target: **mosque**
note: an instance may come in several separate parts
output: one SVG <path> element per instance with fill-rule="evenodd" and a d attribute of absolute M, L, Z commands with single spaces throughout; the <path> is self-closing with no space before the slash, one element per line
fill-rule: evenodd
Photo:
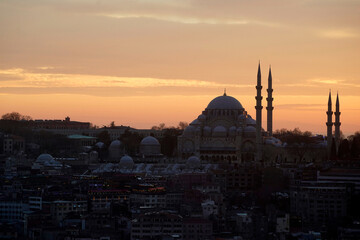
<path fill-rule="evenodd" d="M 261 127 L 262 111 L 262 98 L 261 71 L 259 63 L 257 77 L 257 84 L 256 88 L 257 92 L 256 98 L 256 120 L 251 117 L 239 101 L 233 97 L 229 96 L 224 91 L 224 94 L 213 99 L 199 116 L 193 121 L 189 125 L 178 139 L 178 150 L 179 158 L 184 160 L 192 156 L 196 156 L 204 162 L 238 164 L 248 162 L 262 162 L 263 146 L 266 138 L 272 142 L 277 143 L 276 139 L 272 139 L 272 123 L 273 113 L 272 80 L 271 67 L 269 70 L 267 96 L 267 132 Z"/>

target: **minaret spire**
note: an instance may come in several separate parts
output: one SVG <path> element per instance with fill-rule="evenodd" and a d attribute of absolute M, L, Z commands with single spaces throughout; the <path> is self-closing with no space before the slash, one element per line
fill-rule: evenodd
<path fill-rule="evenodd" d="M 340 121 L 340 117 L 341 111 L 340 113 L 339 99 L 338 92 L 337 94 L 336 105 L 336 109 L 334 114 L 335 116 L 335 124 L 334 122 L 335 130 L 335 139 L 336 149 L 338 152 L 338 148 L 340 143 L 340 127 L 341 123 Z"/>
<path fill-rule="evenodd" d="M 333 126 L 332 117 L 333 112 L 332 109 L 331 93 L 331 89 L 329 92 L 328 104 L 327 119 L 326 126 L 327 124 L 327 144 L 328 158 L 330 159 L 331 152 L 332 138 L 332 124 Z"/>
<path fill-rule="evenodd" d="M 271 65 L 269 68 L 268 85 L 267 94 L 268 92 L 268 97 L 266 98 L 267 102 L 267 108 L 266 106 L 267 112 L 267 130 L 270 136 L 272 136 L 272 130 L 273 110 L 274 108 L 272 104 L 273 100 L 272 93 L 273 92 L 272 85 L 272 80 Z"/>
<path fill-rule="evenodd" d="M 263 108 L 261 104 L 262 98 L 261 92 L 262 88 L 261 83 L 261 78 L 260 61 L 258 66 L 257 81 L 257 87 L 256 85 L 257 94 L 255 98 L 256 100 L 256 107 L 255 105 L 256 113 L 256 143 L 257 147 L 256 148 L 257 154 L 256 159 L 258 162 L 262 161 L 262 136 L 261 132 L 262 128 L 261 123 L 262 125 L 262 108 Z"/>

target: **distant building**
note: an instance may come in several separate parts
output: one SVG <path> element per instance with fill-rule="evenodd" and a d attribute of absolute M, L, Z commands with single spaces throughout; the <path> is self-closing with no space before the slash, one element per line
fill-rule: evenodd
<path fill-rule="evenodd" d="M 88 129 L 90 128 L 90 124 L 89 122 L 85 122 L 71 121 L 69 117 L 66 117 L 65 120 L 38 120 L 30 121 L 30 125 L 31 125 L 33 129 L 71 129 L 75 130 L 76 129 Z"/>
<path fill-rule="evenodd" d="M 25 139 L 22 137 L 14 135 L 5 135 L 3 139 L 3 153 L 8 154 L 10 154 L 21 153 L 25 151 Z"/>

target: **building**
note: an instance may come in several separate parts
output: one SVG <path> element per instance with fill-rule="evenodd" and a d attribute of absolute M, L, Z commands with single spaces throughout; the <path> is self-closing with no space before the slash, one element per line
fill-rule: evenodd
<path fill-rule="evenodd" d="M 167 212 L 149 212 L 144 214 L 141 214 L 136 218 L 132 220 L 131 239 L 135 240 L 136 239 L 149 239 L 160 238 L 164 236 L 171 236 L 175 238 L 182 239 L 183 227 L 183 219 L 180 215 Z"/>
<path fill-rule="evenodd" d="M 77 130 L 82 129 L 82 130 L 91 128 L 90 127 L 90 123 L 88 122 L 84 122 L 72 121 L 71 122 L 70 117 L 66 117 L 65 120 L 38 120 L 30 121 L 30 125 L 31 125 L 33 129 L 58 129 Z"/>
<path fill-rule="evenodd" d="M 347 215 L 348 202 L 350 197 L 351 192 L 348 185 L 341 183 L 334 183 L 311 181 L 302 181 L 291 187 L 290 193 L 290 201 L 291 213 L 301 218 L 304 226 L 320 227 L 321 225 L 326 224 L 330 221 Z"/>
<path fill-rule="evenodd" d="M 267 110 L 268 112 L 268 128 L 269 132 L 265 132 L 261 126 L 261 116 L 262 108 L 261 101 L 262 97 L 261 92 L 261 73 L 259 64 L 257 81 L 256 112 L 256 120 L 251 117 L 242 105 L 236 98 L 229 96 L 224 91 L 224 94 L 213 99 L 204 110 L 184 131 L 182 135 L 178 137 L 178 150 L 180 158 L 185 159 L 193 155 L 197 156 L 204 162 L 220 163 L 237 164 L 256 161 L 261 163 L 262 159 L 262 150 L 264 143 L 264 137 L 268 136 L 272 134 L 272 113 L 273 109 L 272 104 L 272 83 L 271 70 L 269 71 L 268 104 Z"/>

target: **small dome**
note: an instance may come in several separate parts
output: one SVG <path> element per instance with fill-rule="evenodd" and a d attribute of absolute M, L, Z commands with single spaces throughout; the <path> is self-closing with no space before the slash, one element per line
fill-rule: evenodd
<path fill-rule="evenodd" d="M 237 131 L 236 126 L 233 126 L 229 128 L 229 133 L 231 136 L 235 136 L 236 134 L 236 129 Z"/>
<path fill-rule="evenodd" d="M 112 141 L 109 147 L 110 148 L 117 148 L 121 146 L 122 145 L 121 141 L 117 140 L 113 140 L 115 141 Z"/>
<path fill-rule="evenodd" d="M 146 136 L 148 137 L 143 138 L 140 144 L 139 151 L 140 149 L 140 154 L 147 155 L 156 155 L 161 154 L 161 146 L 159 142 L 156 138 L 151 136 Z"/>
<path fill-rule="evenodd" d="M 220 125 L 218 126 L 216 126 L 213 130 L 213 136 L 220 137 L 226 137 L 227 132 L 226 128 Z"/>
<path fill-rule="evenodd" d="M 205 121 L 206 120 L 206 116 L 203 114 L 202 114 L 198 116 L 198 120 L 201 121 Z"/>
<path fill-rule="evenodd" d="M 39 155 L 36 161 L 38 163 L 53 162 L 55 161 L 53 157 L 49 154 L 43 154 Z"/>
<path fill-rule="evenodd" d="M 102 142 L 99 142 L 95 144 L 95 147 L 100 148 L 104 148 L 105 146 L 106 145 Z"/>
<path fill-rule="evenodd" d="M 246 128 L 245 126 L 244 132 L 249 133 L 256 132 L 256 128 L 252 126 L 247 126 Z"/>
<path fill-rule="evenodd" d="M 190 156 L 187 160 L 186 164 L 188 166 L 186 167 L 193 168 L 199 168 L 201 164 L 200 159 L 198 157 L 194 156 Z"/>
<path fill-rule="evenodd" d="M 246 119 L 246 124 L 251 125 L 255 125 L 256 124 L 256 120 L 254 120 L 249 114 Z"/>
<path fill-rule="evenodd" d="M 238 121 L 242 121 L 246 119 L 246 115 L 245 114 L 241 114 L 239 115 L 238 116 Z"/>
<path fill-rule="evenodd" d="M 191 125 L 199 125 L 200 123 L 198 119 L 193 120 L 190 124 Z"/>
<path fill-rule="evenodd" d="M 185 128 L 184 133 L 186 135 L 191 135 L 195 132 L 196 128 L 194 126 L 190 125 L 189 126 Z"/>
<path fill-rule="evenodd" d="M 206 125 L 203 129 L 203 133 L 205 137 L 209 137 L 211 134 L 211 127 L 207 126 Z"/>
<path fill-rule="evenodd" d="M 143 145 L 160 145 L 159 141 L 154 137 L 150 136 L 146 136 L 148 137 L 143 138 L 140 144 Z"/>
<path fill-rule="evenodd" d="M 208 104 L 207 109 L 230 109 L 235 110 L 233 109 L 239 110 L 243 110 L 243 108 L 239 101 L 233 97 L 229 96 L 228 97 L 225 93 L 223 96 L 219 96 L 214 99 Z"/>
<path fill-rule="evenodd" d="M 130 156 L 126 155 L 124 156 L 120 159 L 119 166 L 122 168 L 133 168 L 134 164 L 134 162 L 132 158 Z"/>

